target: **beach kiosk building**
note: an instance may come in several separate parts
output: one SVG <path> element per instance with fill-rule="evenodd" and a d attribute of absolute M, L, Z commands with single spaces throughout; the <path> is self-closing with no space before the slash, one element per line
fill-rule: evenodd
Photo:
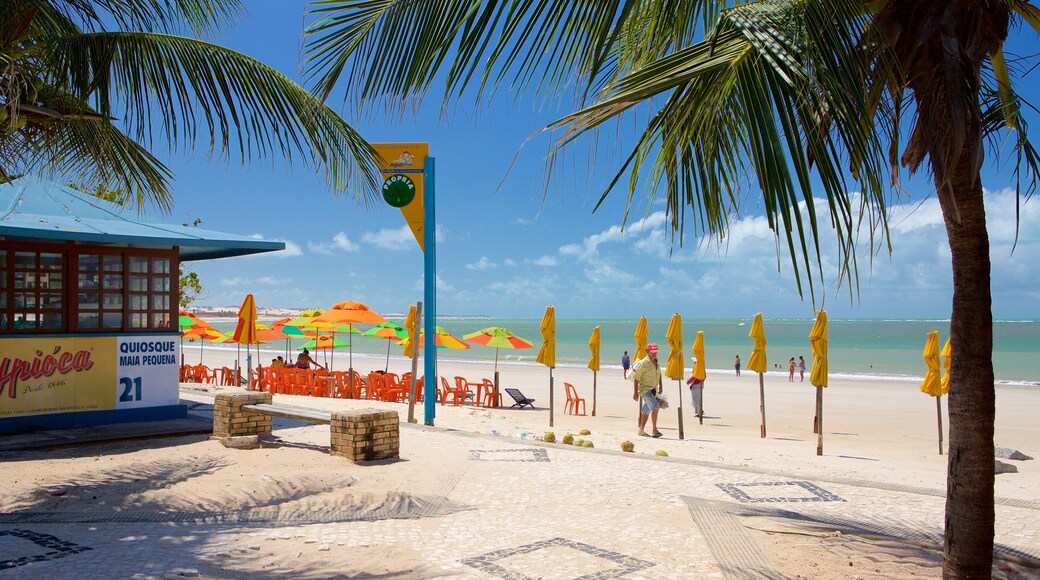
<path fill-rule="evenodd" d="M 284 244 L 183 226 L 142 221 L 137 211 L 40 178 L 24 177 L 0 185 L 0 433 L 179 418 L 186 417 L 186 407 L 179 403 L 178 383 L 179 339 L 178 319 L 179 265 L 184 262 L 283 250 Z"/>

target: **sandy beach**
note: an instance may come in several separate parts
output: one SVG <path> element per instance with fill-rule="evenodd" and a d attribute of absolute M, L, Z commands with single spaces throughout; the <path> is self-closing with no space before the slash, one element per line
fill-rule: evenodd
<path fill-rule="evenodd" d="M 673 456 L 732 465 L 746 465 L 810 475 L 833 475 L 940 488 L 946 488 L 947 457 L 939 454 L 935 399 L 920 392 L 917 383 L 835 380 L 824 392 L 824 455 L 816 456 L 817 437 L 813 430 L 816 389 L 809 384 L 808 373 L 804 382 L 788 382 L 786 371 L 769 372 L 764 376 L 767 437 L 760 438 L 759 376 L 753 373 L 708 375 L 704 392 L 705 421 L 699 425 L 686 384 L 665 379 L 665 389 L 672 406 L 660 412 L 658 427 L 665 436 L 656 440 L 638 437 L 631 382 L 624 380 L 620 370 L 597 373 L 595 413 L 593 418 L 593 376 L 587 368 L 559 367 L 552 372 L 555 389 L 553 427 L 549 426 L 549 369 L 542 366 L 499 364 L 500 386 L 516 388 L 535 401 L 536 410 L 524 409 L 436 406 L 435 426 L 517 438 L 524 432 L 538 437 L 551 430 L 559 437 L 585 428 L 595 432 L 594 445 L 617 450 L 623 441 L 634 441 L 638 454 L 663 449 Z M 1040 425 L 1033 416 L 1040 403 L 1040 389 L 998 386 L 995 440 L 997 446 L 1015 448 L 1032 457 L 1040 458 Z M 1040 462 L 1014 462 L 1020 473 L 997 476 L 996 495 L 1036 501 L 1040 483 Z M 441 360 L 438 371 L 450 381 L 457 375 L 472 380 L 493 377 L 493 365 Z M 405 404 L 329 399 L 303 402 L 324 409 L 369 406 L 399 410 L 402 421 L 408 416 Z M 586 403 L 587 415 L 564 415 L 564 381 L 573 384 Z M 205 361 L 212 366 L 234 366 L 234 355 L 224 351 L 205 351 Z M 354 359 L 361 373 L 383 368 L 383 360 Z M 400 374 L 410 370 L 410 362 L 391 356 L 388 370 Z M 942 398 L 944 453 L 948 439 L 947 399 Z M 679 439 L 678 404 L 681 391 L 684 439 Z M 198 350 L 185 347 L 186 360 L 197 360 Z M 414 414 L 422 423 L 424 409 L 418 404 Z M 337 357 L 334 368 L 345 369 L 346 361 Z M 503 392 L 503 402 L 509 406 L 514 402 Z"/>
<path fill-rule="evenodd" d="M 536 409 L 436 406 L 435 428 L 402 426 L 401 460 L 358 465 L 328 455 L 328 427 L 276 419 L 275 441 L 259 450 L 233 450 L 203 436 L 137 441 L 4 455 L 7 484 L 0 494 L 0 512 L 20 522 L 17 533 L 40 533 L 93 547 L 75 560 L 33 563 L 0 574 L 33 579 L 52 572 L 64 577 L 214 578 L 495 577 L 569 578 L 597 573 L 626 578 L 672 577 L 939 578 L 941 570 L 941 538 L 947 456 L 939 455 L 934 401 L 908 382 L 835 381 L 825 392 L 824 455 L 817 457 L 812 425 L 815 391 L 806 383 L 789 383 L 785 372 L 766 375 L 767 437 L 761 439 L 757 375 L 708 377 L 704 396 L 706 415 L 702 426 L 694 416 L 687 388 L 682 385 L 684 439 L 678 429 L 679 384 L 665 382 L 672 406 L 660 414 L 661 439 L 637 437 L 632 386 L 616 371 L 599 374 L 593 417 L 592 372 L 583 368 L 556 368 L 554 427 L 549 427 L 549 370 L 535 365 L 499 365 L 501 383 L 535 399 Z M 996 477 L 998 558 L 994 578 L 1029 578 L 1040 572 L 1039 461 L 1007 461 L 1019 469 Z M 998 386 L 996 442 L 1036 458 L 1040 429 L 1034 417 L 1040 390 Z M 835 503 L 741 504 L 719 490 L 734 485 L 762 492 L 790 480 L 809 482 L 837 499 Z M 724 505 L 739 511 L 739 532 L 765 564 L 727 563 L 724 548 L 738 538 L 706 522 L 722 521 Z M 405 404 L 277 395 L 276 403 L 330 410 L 376 407 L 397 410 L 403 423 L 408 412 Z M 180 397 L 196 413 L 205 413 L 216 394 L 236 388 L 183 383 Z M 593 451 L 532 441 L 552 430 L 559 437 L 588 428 Z M 441 362 L 440 374 L 475 379 L 492 376 L 491 364 Z M 586 401 L 588 415 L 565 415 L 563 382 L 571 382 Z M 233 353 L 206 350 L 205 362 L 212 366 L 233 365 Z M 543 453 L 542 464 L 476 459 Z M 603 556 L 633 567 L 629 573 L 610 575 L 602 565 Z M 374 359 L 354 359 L 362 372 L 376 366 Z M 391 358 L 390 371 L 404 372 L 407 361 Z M 7 540 L 0 547 L 11 557 L 21 553 Z M 619 452 L 625 440 L 636 443 L 633 455 Z M 716 533 L 727 540 L 719 547 L 710 540 Z M 653 500 L 637 499 L 649 488 Z"/>

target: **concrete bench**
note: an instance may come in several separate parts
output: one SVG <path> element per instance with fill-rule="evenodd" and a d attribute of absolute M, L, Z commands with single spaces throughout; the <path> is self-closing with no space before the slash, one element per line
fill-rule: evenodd
<path fill-rule="evenodd" d="M 331 440 L 330 455 L 346 457 L 352 461 L 387 459 L 399 456 L 399 418 L 397 412 L 368 409 L 329 413 L 305 408 L 274 404 L 272 393 L 255 392 L 251 393 L 218 394 L 215 399 L 213 437 L 223 439 L 237 437 L 271 435 L 273 416 L 320 424 L 330 424 Z"/>

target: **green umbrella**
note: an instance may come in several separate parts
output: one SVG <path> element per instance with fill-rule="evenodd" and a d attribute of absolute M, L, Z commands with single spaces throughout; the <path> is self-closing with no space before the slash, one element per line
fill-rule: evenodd
<path fill-rule="evenodd" d="M 388 371 L 388 366 L 391 341 L 403 339 L 408 337 L 408 333 L 405 328 L 392 322 L 385 322 L 379 324 L 361 334 L 369 336 L 387 339 L 387 354 L 386 363 L 384 371 Z"/>

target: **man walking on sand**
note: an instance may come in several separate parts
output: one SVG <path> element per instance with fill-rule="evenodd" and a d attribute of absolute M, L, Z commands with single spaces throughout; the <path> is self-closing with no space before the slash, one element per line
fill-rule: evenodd
<path fill-rule="evenodd" d="M 657 427 L 657 419 L 660 407 L 656 397 L 657 392 L 662 388 L 662 378 L 658 360 L 658 352 L 659 348 L 656 343 L 651 343 L 646 346 L 647 358 L 638 361 L 633 373 L 634 390 L 633 399 L 641 402 L 638 435 L 658 438 L 662 436 Z M 645 432 L 645 428 L 648 418 L 652 421 L 652 435 Z"/>
<path fill-rule="evenodd" d="M 631 366 L 630 358 L 627 351 L 624 351 L 623 355 L 621 359 L 621 363 L 623 367 L 623 377 L 627 378 L 629 370 Z"/>

